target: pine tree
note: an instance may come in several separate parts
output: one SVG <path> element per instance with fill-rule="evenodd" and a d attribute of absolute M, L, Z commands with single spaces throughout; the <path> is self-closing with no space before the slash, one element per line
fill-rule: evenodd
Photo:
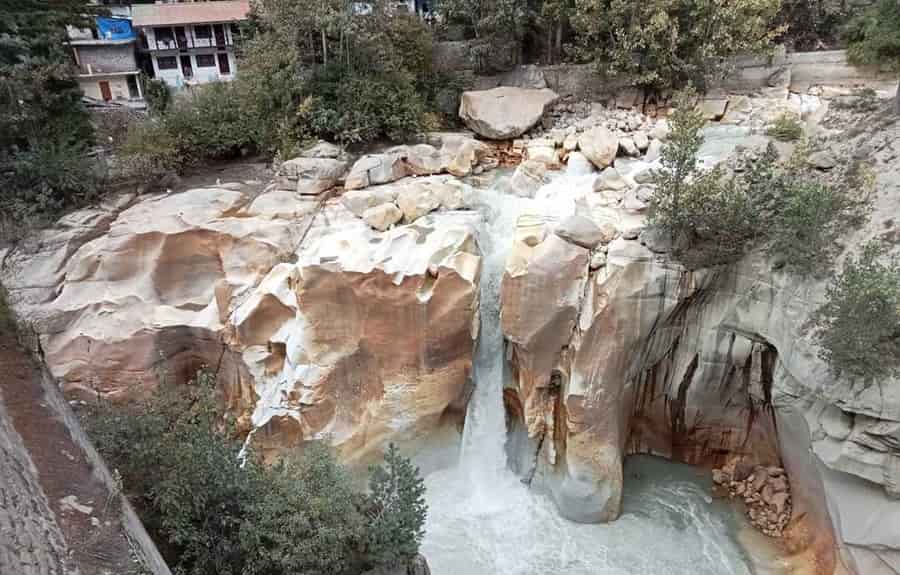
<path fill-rule="evenodd" d="M 424 481 L 411 461 L 400 454 L 395 445 L 391 444 L 386 452 L 383 466 L 372 468 L 370 477 L 367 515 L 370 521 L 366 555 L 377 566 L 388 566 L 399 565 L 412 559 L 417 553 L 424 534 L 424 527 L 427 511 Z"/>

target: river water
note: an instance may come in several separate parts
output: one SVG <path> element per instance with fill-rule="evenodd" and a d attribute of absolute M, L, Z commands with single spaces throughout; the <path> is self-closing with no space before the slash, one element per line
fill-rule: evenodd
<path fill-rule="evenodd" d="M 485 222 L 478 239 L 484 256 L 481 280 L 481 329 L 474 367 L 475 390 L 470 402 L 462 442 L 450 465 L 430 472 L 426 477 L 429 511 L 423 548 L 434 575 L 748 575 L 755 572 L 736 538 L 740 520 L 729 503 L 711 500 L 711 481 L 699 470 L 649 457 L 630 457 L 626 463 L 623 514 L 618 521 L 604 525 L 575 524 L 562 518 L 549 498 L 528 488 L 507 468 L 505 416 L 502 400 L 505 363 L 499 313 L 500 283 L 517 216 L 524 207 L 535 202 L 490 191 L 479 191 Z M 551 185 L 562 189 L 577 182 L 562 179 Z"/>

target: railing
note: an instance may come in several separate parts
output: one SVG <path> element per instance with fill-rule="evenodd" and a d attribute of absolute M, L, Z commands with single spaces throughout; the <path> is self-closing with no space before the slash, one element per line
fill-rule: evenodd
<path fill-rule="evenodd" d="M 234 46 L 235 42 L 226 35 L 220 43 L 215 37 L 207 38 L 195 38 L 186 35 L 182 38 L 167 39 L 161 40 L 154 37 L 153 43 L 148 40 L 148 45 L 152 46 L 151 50 L 168 50 L 185 49 L 209 47 L 223 47 Z"/>

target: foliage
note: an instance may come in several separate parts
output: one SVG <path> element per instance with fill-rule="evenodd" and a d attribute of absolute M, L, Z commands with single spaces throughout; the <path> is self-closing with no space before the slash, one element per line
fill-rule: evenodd
<path fill-rule="evenodd" d="M 4 286 L 0 283 L 0 335 L 11 335 L 16 333 L 18 328 L 16 318 L 8 300 L 8 294 Z"/>
<path fill-rule="evenodd" d="M 459 24 L 463 26 L 468 36 L 481 41 L 475 48 L 479 69 L 484 72 L 496 71 L 495 61 L 503 61 L 496 55 L 508 52 L 513 54 L 512 64 L 518 63 L 518 56 L 521 51 L 521 45 L 534 15 L 528 3 L 515 0 L 440 0 L 437 6 L 446 24 Z"/>
<path fill-rule="evenodd" d="M 900 262 L 896 258 L 886 259 L 885 248 L 873 241 L 866 245 L 859 256 L 848 260 L 840 273 L 834 276 L 827 290 L 826 301 L 813 316 L 815 335 L 822 348 L 821 355 L 828 362 L 835 376 L 868 382 L 900 375 Z"/>
<path fill-rule="evenodd" d="M 855 10 L 854 6 L 832 0 L 782 0 L 782 4 L 777 21 L 784 30 L 784 34 L 779 40 L 789 45 L 792 49 L 800 51 L 808 51 L 832 47 L 837 43 L 841 27 Z"/>
<path fill-rule="evenodd" d="M 1 0 L 0 5 L 0 104 L 0 218 L 6 226 L 58 215 L 59 211 L 76 205 L 95 194 L 94 169 L 88 166 L 92 161 L 85 156 L 92 139 L 92 132 L 65 42 L 65 25 L 84 26 L 91 9 L 78 0 L 41 1 L 35 0 Z"/>
<path fill-rule="evenodd" d="M 781 32 L 772 24 L 780 6 L 780 0 L 711 0 L 700 2 L 689 0 L 650 0 L 643 2 L 624 0 L 575 0 L 576 11 L 572 18 L 572 24 L 579 36 L 578 41 L 582 55 L 595 60 L 602 74 L 611 78 L 624 80 L 644 88 L 658 90 L 682 87 L 689 83 L 704 88 L 708 80 L 721 76 L 730 70 L 730 58 L 739 54 L 764 52 Z"/>
<path fill-rule="evenodd" d="M 369 483 L 369 495 L 366 507 L 366 514 L 370 527 L 366 543 L 367 554 L 378 564 L 393 566 L 414 557 L 424 536 L 424 526 L 427 510 L 425 502 L 425 486 L 417 470 L 409 460 L 401 456 L 392 443 L 385 454 L 384 465 L 372 468 Z"/>
<path fill-rule="evenodd" d="M 870 113 L 876 111 L 879 107 L 878 94 L 873 88 L 869 87 L 854 89 L 853 92 L 849 97 L 837 98 L 832 101 L 831 106 L 838 110 L 846 110 L 857 113 Z"/>
<path fill-rule="evenodd" d="M 151 113 L 160 114 L 167 110 L 172 99 L 171 93 L 164 81 L 157 79 L 142 76 L 140 80 L 142 82 L 144 98 Z"/>
<path fill-rule="evenodd" d="M 767 129 L 767 134 L 772 137 L 778 140 L 787 142 L 799 140 L 803 135 L 803 126 L 799 119 L 796 115 L 788 113 L 783 113 L 776 118 L 774 123 Z"/>
<path fill-rule="evenodd" d="M 697 153 L 703 141 L 701 129 L 704 123 L 702 116 L 693 106 L 693 93 L 679 94 L 677 109 L 670 117 L 671 133 L 662 151 L 662 169 L 654 174 L 657 187 L 650 211 L 650 222 L 670 234 L 675 257 L 691 268 L 708 267 L 735 261 L 751 247 L 764 247 L 771 256 L 802 275 L 820 272 L 837 251 L 837 240 L 848 230 L 862 223 L 868 211 L 870 182 L 866 182 L 864 167 L 855 166 L 833 181 L 821 181 L 806 172 L 802 158 L 791 164 L 779 165 L 777 153 L 770 145 L 759 158 L 744 158 L 742 168 L 727 176 L 721 165 L 705 171 L 697 162 Z"/>
<path fill-rule="evenodd" d="M 201 371 L 193 382 L 183 386 L 162 385 L 153 395 L 136 405 L 118 407 L 102 404 L 85 417 L 85 424 L 98 449 L 122 476 L 126 494 L 135 504 L 146 526 L 177 573 L 196 575 L 354 575 L 373 568 L 392 566 L 416 555 L 421 540 L 425 514 L 423 481 L 415 468 L 392 447 L 387 452 L 384 466 L 372 470 L 371 495 L 354 491 L 349 475 L 324 445 L 311 443 L 299 454 L 267 468 L 250 452 L 241 457 L 241 444 L 217 404 L 214 377 Z"/>
<path fill-rule="evenodd" d="M 845 33 L 848 44 L 848 55 L 853 64 L 876 66 L 900 73 L 900 3 L 896 0 L 878 0 L 873 6 L 853 19 L 847 26 Z M 899 84 L 895 102 L 895 110 L 900 115 L 900 86 Z"/>
<path fill-rule="evenodd" d="M 704 267 L 732 261 L 744 253 L 747 245 L 757 234 L 757 219 L 746 188 L 725 180 L 721 169 L 704 170 L 698 165 L 697 154 L 703 141 L 701 130 L 705 122 L 702 114 L 694 108 L 695 94 L 689 90 L 678 95 L 675 112 L 669 117 L 671 129 L 667 144 L 663 148 L 661 158 L 663 169 L 654 173 L 657 190 L 650 210 L 650 223 L 659 226 L 671 234 L 676 257 L 690 267 Z"/>
<path fill-rule="evenodd" d="M 228 159 L 255 148 L 257 129 L 252 120 L 245 112 L 236 94 L 236 88 L 230 83 L 220 82 L 196 88 L 192 93 L 181 95 L 173 101 L 163 113 L 131 127 L 123 151 L 127 161 L 140 167 L 146 175 L 157 175 L 170 170 L 180 170 L 204 161 Z"/>

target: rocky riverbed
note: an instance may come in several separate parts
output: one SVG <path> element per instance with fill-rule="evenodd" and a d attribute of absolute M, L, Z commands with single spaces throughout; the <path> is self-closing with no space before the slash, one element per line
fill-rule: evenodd
<path fill-rule="evenodd" d="M 0 276 L 20 317 L 37 332 L 44 361 L 72 400 L 100 394 L 127 400 L 162 381 L 184 381 L 203 365 L 213 369 L 248 445 L 270 458 L 305 441 L 329 437 L 348 461 L 366 461 L 391 441 L 427 449 L 428 438 L 472 427 L 474 386 L 482 386 L 475 359 L 489 320 L 497 340 L 492 440 L 502 454 L 487 465 L 509 466 L 537 492 L 546 493 L 563 518 L 582 523 L 615 521 L 622 513 L 628 454 L 651 454 L 713 470 L 724 493 L 742 500 L 754 525 L 784 544 L 784 551 L 815 573 L 893 574 L 900 572 L 900 487 L 900 389 L 895 382 L 855 389 L 831 376 L 805 326 L 824 294 L 823 280 L 793 277 L 756 252 L 723 269 L 687 271 L 667 254 L 671 248 L 646 225 L 646 213 L 654 192 L 650 177 L 669 132 L 662 108 L 650 115 L 588 103 L 558 102 L 548 90 L 502 89 L 468 94 L 462 117 L 475 132 L 431 134 L 421 142 L 357 157 L 323 143 L 280 165 L 272 182 L 235 181 L 173 193 L 120 197 L 71 215 L 0 254 Z M 870 223 L 843 240 L 846 254 L 874 236 L 896 240 L 896 214 L 900 212 L 900 126 L 876 117 L 826 122 L 829 100 L 808 93 L 773 97 L 733 96 L 712 110 L 700 159 L 708 166 L 768 143 L 764 128 L 785 112 L 803 120 L 815 151 L 834 160 L 816 165 L 824 174 L 844 158 L 862 156 L 872 164 L 877 194 Z M 486 288 L 497 304 L 486 316 Z M 792 146 L 779 144 L 781 157 L 790 158 Z"/>

